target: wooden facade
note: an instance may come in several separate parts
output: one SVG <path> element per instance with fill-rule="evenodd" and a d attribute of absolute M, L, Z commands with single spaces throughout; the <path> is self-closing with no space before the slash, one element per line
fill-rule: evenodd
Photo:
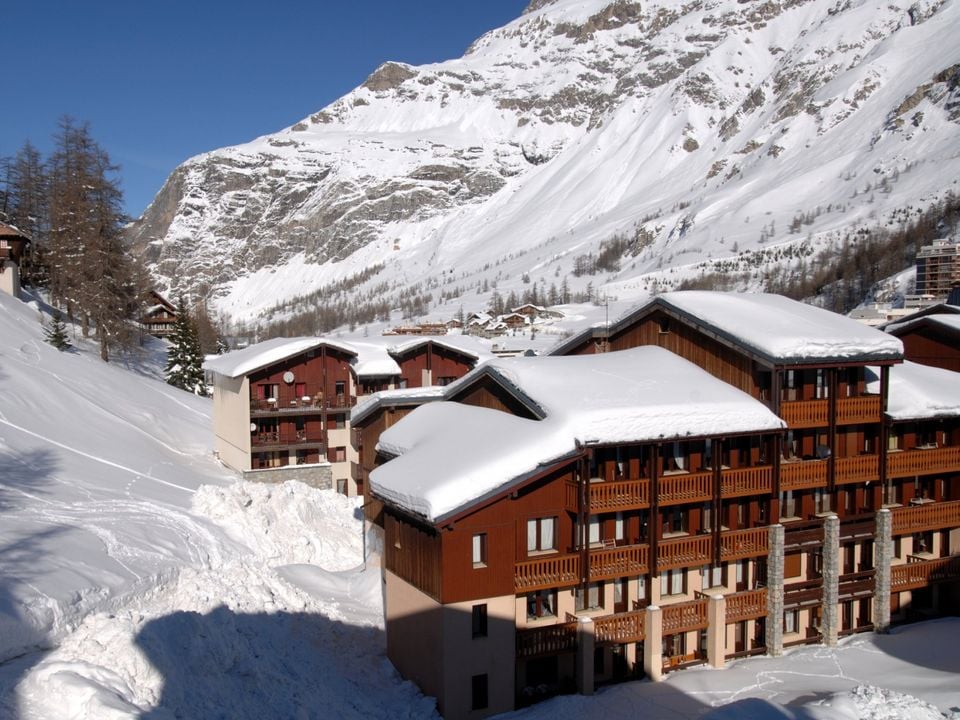
<path fill-rule="evenodd" d="M 921 317 L 915 321 L 900 323 L 888 331 L 903 342 L 905 359 L 925 365 L 960 372 L 960 324 L 952 323 L 958 316 L 933 316 Z M 940 321 L 940 318 L 948 319 L 952 322 Z"/>

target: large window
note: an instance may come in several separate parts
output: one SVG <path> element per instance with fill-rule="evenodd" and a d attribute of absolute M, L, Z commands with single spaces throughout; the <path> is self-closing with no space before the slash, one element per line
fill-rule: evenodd
<path fill-rule="evenodd" d="M 706 589 L 723 586 L 725 584 L 724 579 L 724 566 L 704 566 L 701 570 L 702 588 Z"/>
<path fill-rule="evenodd" d="M 527 547 L 528 553 L 540 552 L 554 550 L 556 547 L 556 517 L 546 517 L 542 518 L 532 519 L 527 521 Z"/>
<path fill-rule="evenodd" d="M 472 541 L 472 563 L 474 568 L 479 568 L 486 567 L 487 557 L 487 537 L 486 533 L 473 534 Z"/>
<path fill-rule="evenodd" d="M 665 570 L 661 575 L 661 595 L 665 596 L 670 595 L 684 594 L 686 591 L 686 572 L 682 569 Z"/>
<path fill-rule="evenodd" d="M 528 619 L 535 619 L 545 617 L 552 617 L 556 616 L 557 601 L 557 595 L 556 590 L 541 590 L 527 594 L 527 613 Z"/>

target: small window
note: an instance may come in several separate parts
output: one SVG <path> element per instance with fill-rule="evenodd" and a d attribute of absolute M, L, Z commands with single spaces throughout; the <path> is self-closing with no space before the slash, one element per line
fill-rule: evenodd
<path fill-rule="evenodd" d="M 724 570 L 723 566 L 704 566 L 701 571 L 702 583 L 703 590 L 711 588 L 720 587 L 724 585 Z"/>
<path fill-rule="evenodd" d="M 342 446 L 340 447 L 336 447 L 331 449 L 331 462 L 346 462 L 346 448 Z"/>
<path fill-rule="evenodd" d="M 576 611 L 591 610 L 603 608 L 603 583 L 588 583 L 585 593 L 582 586 L 577 586 L 575 592 L 576 606 Z"/>
<path fill-rule="evenodd" d="M 786 610 L 784 614 L 783 633 L 794 633 L 799 632 L 799 611 L 795 609 L 793 610 Z"/>
<path fill-rule="evenodd" d="M 556 590 L 540 590 L 527 595 L 527 614 L 529 620 L 545 617 L 556 617 Z"/>
<path fill-rule="evenodd" d="M 472 675 L 472 710 L 482 710 L 488 707 L 488 674 Z"/>
<path fill-rule="evenodd" d="M 661 595 L 677 595 L 686 593 L 686 571 L 683 569 L 673 569 L 665 571 L 661 574 Z"/>
<path fill-rule="evenodd" d="M 486 567 L 487 557 L 487 537 L 486 533 L 473 534 L 472 541 L 472 563 L 474 568 L 479 568 Z"/>
<path fill-rule="evenodd" d="M 665 334 L 669 333 L 670 329 L 670 319 L 667 317 L 660 317 L 657 322 L 658 322 L 658 330 L 659 334 Z"/>
<path fill-rule="evenodd" d="M 487 604 L 472 605 L 472 638 L 487 637 Z"/>

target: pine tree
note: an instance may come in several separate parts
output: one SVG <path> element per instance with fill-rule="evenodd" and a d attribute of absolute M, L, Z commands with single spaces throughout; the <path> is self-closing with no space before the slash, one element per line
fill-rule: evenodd
<path fill-rule="evenodd" d="M 66 326 L 62 319 L 61 312 L 57 310 L 50 319 L 48 326 L 44 327 L 45 340 L 62 352 L 72 347 L 68 337 Z"/>
<path fill-rule="evenodd" d="M 196 329 L 183 296 L 179 297 L 177 307 L 177 317 L 172 334 L 169 339 L 170 343 L 165 371 L 168 384 L 202 396 L 207 395 L 202 366 L 203 359 Z"/>

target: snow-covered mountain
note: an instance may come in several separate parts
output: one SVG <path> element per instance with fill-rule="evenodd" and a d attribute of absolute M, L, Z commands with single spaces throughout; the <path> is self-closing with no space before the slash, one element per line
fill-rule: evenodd
<path fill-rule="evenodd" d="M 459 306 L 484 305 L 489 286 L 521 289 L 525 283 L 592 285 L 620 299 L 642 298 L 658 282 L 701 273 L 709 262 L 775 246 L 771 262 L 806 253 L 849 230 L 900 222 L 958 187 L 960 154 L 960 0 L 696 0 L 683 4 L 668 0 L 534 0 L 519 19 L 478 39 L 460 59 L 425 66 L 385 63 L 357 88 L 322 110 L 278 133 L 192 158 L 176 169 L 131 233 L 161 283 L 179 290 L 212 287 L 220 310 L 238 319 L 255 317 L 280 300 L 300 296 L 367 271 L 372 277 L 352 288 L 396 300 L 403 289 L 433 290 L 434 314 L 452 314 Z M 576 259 L 616 236 L 623 238 L 621 259 L 599 277 L 572 277 Z"/>

